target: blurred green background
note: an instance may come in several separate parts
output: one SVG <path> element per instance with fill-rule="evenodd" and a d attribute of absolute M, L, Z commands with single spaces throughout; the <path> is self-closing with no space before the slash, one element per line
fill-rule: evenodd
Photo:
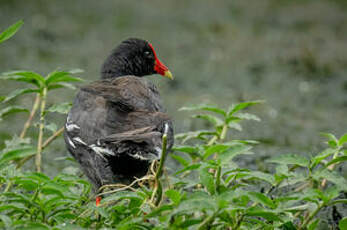
<path fill-rule="evenodd" d="M 94 0 L 61 0 L 57 1 L 37 0 L 0 0 L 0 30 L 4 30 L 7 26 L 22 18 L 25 23 L 21 30 L 11 39 L 0 46 L 0 72 L 19 69 L 32 70 L 44 74 L 58 68 L 66 70 L 73 68 L 80 68 L 86 71 L 80 76 L 88 82 L 98 79 L 101 64 L 110 51 L 121 41 L 129 37 L 137 37 L 149 40 L 155 48 L 161 60 L 168 66 L 176 78 L 173 82 L 156 75 L 149 77 L 159 88 L 165 105 L 175 122 L 176 133 L 200 128 L 206 125 L 189 119 L 189 113 L 177 111 L 180 107 L 198 103 L 207 103 L 227 106 L 234 102 L 249 100 L 264 99 L 266 103 L 251 110 L 262 118 L 262 122 L 249 122 L 242 133 L 235 131 L 235 137 L 260 140 L 264 143 L 255 149 L 258 155 L 265 157 L 273 154 L 290 152 L 312 154 L 320 148 L 320 132 L 331 132 L 339 136 L 347 131 L 347 0 L 236 0 L 232 1 L 190 0 L 165 1 L 157 0 L 138 1 Z M 0 124 L 0 144 L 12 134 L 21 131 L 26 115 L 17 115 Z M 57 163 L 51 160 L 58 156 L 66 155 L 65 147 L 61 139 L 44 154 L 47 163 L 43 166 L 47 172 L 56 167 Z M 49 96 L 49 105 L 57 102 L 72 101 L 76 92 L 70 91 L 58 90 Z M 21 84 L 1 81 L 0 86 L 1 95 L 5 95 Z M 29 107 L 33 96 L 27 96 L 16 101 Z M 64 117 L 53 117 L 62 126 Z"/>

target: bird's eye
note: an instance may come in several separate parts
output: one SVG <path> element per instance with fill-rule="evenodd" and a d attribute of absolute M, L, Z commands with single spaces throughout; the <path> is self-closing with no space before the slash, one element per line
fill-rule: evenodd
<path fill-rule="evenodd" d="M 145 56 L 150 56 L 151 53 L 148 51 L 146 51 L 144 52 Z"/>

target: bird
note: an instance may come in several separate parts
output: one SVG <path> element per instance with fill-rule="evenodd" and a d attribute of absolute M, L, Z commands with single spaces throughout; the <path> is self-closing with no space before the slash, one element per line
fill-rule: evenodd
<path fill-rule="evenodd" d="M 101 69 L 101 79 L 81 87 L 66 118 L 64 136 L 67 149 L 79 164 L 83 172 L 91 182 L 93 186 L 93 190 L 97 192 L 103 185 L 118 183 L 129 184 L 147 173 L 151 163 L 155 160 L 160 159 L 162 151 L 162 134 L 167 133 L 167 149 L 170 150 L 174 142 L 174 134 L 172 120 L 163 105 L 157 88 L 153 83 L 142 77 L 154 74 L 158 74 L 173 80 L 171 72 L 158 58 L 152 44 L 145 40 L 137 38 L 130 38 L 123 41 L 114 49 L 104 62 Z"/>

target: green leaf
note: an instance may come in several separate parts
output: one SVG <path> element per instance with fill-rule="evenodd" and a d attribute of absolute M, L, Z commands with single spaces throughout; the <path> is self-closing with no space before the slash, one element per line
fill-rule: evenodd
<path fill-rule="evenodd" d="M 26 88 L 28 89 L 19 89 L 15 90 L 8 94 L 8 96 L 1 102 L 3 103 L 7 102 L 18 96 L 25 94 L 32 93 L 39 93 L 39 90 L 37 89 L 32 89 Z"/>
<path fill-rule="evenodd" d="M 150 213 L 145 216 L 147 218 L 155 217 L 159 215 L 163 212 L 166 211 L 171 210 L 173 209 L 173 205 L 172 204 L 166 205 L 168 204 L 164 205 L 163 205 L 158 208 L 155 209 Z"/>
<path fill-rule="evenodd" d="M 251 140 L 237 140 L 235 139 L 229 142 L 226 143 L 232 143 L 236 144 L 234 143 L 243 144 L 250 144 L 252 145 L 259 144 L 259 141 Z"/>
<path fill-rule="evenodd" d="M 20 28 L 22 26 L 24 22 L 21 20 L 17 22 L 9 27 L 4 31 L 0 34 L 0 43 L 1 43 L 13 36 Z"/>
<path fill-rule="evenodd" d="M 328 162 L 325 166 L 326 167 L 327 167 L 333 164 L 340 163 L 346 161 L 347 161 L 347 156 L 341 156 L 339 157 L 338 157 Z"/>
<path fill-rule="evenodd" d="M 189 165 L 189 162 L 185 159 L 182 157 L 178 155 L 172 154 L 168 155 L 170 156 L 177 161 L 182 165 L 185 166 L 185 167 Z"/>
<path fill-rule="evenodd" d="M 339 204 L 343 203 L 341 204 L 347 204 L 347 199 L 336 199 L 332 201 L 331 201 L 329 205 L 328 203 L 329 206 Z"/>
<path fill-rule="evenodd" d="M 26 211 L 26 207 L 23 204 L 19 203 L 12 203 L 8 205 L 1 205 L 0 208 L 0 212 L 12 210 L 13 212 L 14 210 L 21 213 Z"/>
<path fill-rule="evenodd" d="M 236 130 L 241 132 L 242 130 L 242 126 L 238 123 L 233 122 L 229 123 L 227 120 L 228 126 L 229 128 L 236 129 Z"/>
<path fill-rule="evenodd" d="M 244 154 L 252 154 L 254 153 L 248 151 L 252 148 L 252 147 L 248 145 L 242 145 L 238 144 L 238 145 L 233 146 L 228 150 L 224 152 L 222 152 L 217 155 L 218 159 L 220 159 L 221 163 L 225 165 L 229 164 L 232 159 L 236 156 Z"/>
<path fill-rule="evenodd" d="M 310 203 L 306 203 L 308 204 L 293 206 L 294 207 L 285 208 L 284 210 L 288 212 L 292 212 L 295 213 L 299 211 L 301 211 L 308 210 L 312 204 Z M 298 197 L 289 197 L 286 199 L 291 200 L 298 200 Z"/>
<path fill-rule="evenodd" d="M 213 131 L 205 130 L 200 130 L 196 131 L 192 131 L 190 132 L 180 133 L 175 135 L 175 139 L 182 139 L 182 143 L 184 143 L 191 139 L 195 139 L 194 138 L 202 140 L 207 140 L 205 136 L 213 136 L 217 135 L 217 133 Z"/>
<path fill-rule="evenodd" d="M 181 170 L 178 171 L 174 174 L 176 175 L 180 174 L 186 171 L 189 171 L 197 169 L 202 165 L 200 163 L 196 163 L 191 165 L 190 165 Z"/>
<path fill-rule="evenodd" d="M 312 161 L 311 165 L 311 168 L 314 168 L 316 166 L 323 160 L 330 156 L 336 152 L 336 149 L 329 148 L 320 153 L 316 156 L 312 158 L 311 163 Z"/>
<path fill-rule="evenodd" d="M 281 228 L 279 229 L 284 230 L 297 230 L 297 229 L 293 223 L 291 222 L 293 221 L 289 221 L 285 223 L 280 226 Z"/>
<path fill-rule="evenodd" d="M 175 205 L 178 205 L 180 202 L 182 197 L 180 193 L 177 190 L 171 189 L 169 190 L 168 190 L 165 192 L 166 196 L 170 198 Z"/>
<path fill-rule="evenodd" d="M 74 90 L 77 88 L 72 84 L 64 82 L 59 82 L 61 83 L 52 84 L 51 83 L 48 87 L 49 92 L 51 90 L 63 88 L 68 88 Z"/>
<path fill-rule="evenodd" d="M 0 220 L 4 223 L 5 229 L 10 229 L 10 228 L 12 224 L 12 220 L 9 216 L 0 214 Z"/>
<path fill-rule="evenodd" d="M 14 135 L 13 134 L 12 139 L 6 140 L 5 141 L 6 148 L 2 150 L 4 151 L 3 152 L 11 150 L 16 149 L 27 147 L 31 147 L 30 142 L 31 144 L 31 139 L 29 138 L 21 138 L 16 135 Z"/>
<path fill-rule="evenodd" d="M 347 217 L 345 217 L 339 221 L 339 228 L 342 230 L 343 230 L 347 229 Z"/>
<path fill-rule="evenodd" d="M 322 193 L 323 198 L 322 198 L 326 203 L 333 199 L 335 199 L 338 195 L 339 197 L 340 189 L 337 187 L 339 186 L 331 186 L 325 190 L 324 193 Z"/>
<path fill-rule="evenodd" d="M 263 205 L 271 208 L 271 209 L 275 209 L 276 207 L 276 206 L 272 200 L 263 194 L 262 193 L 250 191 L 251 192 L 248 192 L 249 197 L 255 202 L 257 202 L 263 204 Z"/>
<path fill-rule="evenodd" d="M 244 169 L 236 167 L 235 169 L 229 170 L 223 173 L 223 177 L 230 174 L 233 175 L 237 175 L 239 173 L 246 173 L 247 176 L 250 171 L 251 170 L 245 169 Z"/>
<path fill-rule="evenodd" d="M 242 126 L 238 123 L 234 123 L 236 122 L 229 123 L 229 122 L 227 119 L 228 127 L 231 128 L 238 130 L 238 131 L 242 131 Z"/>
<path fill-rule="evenodd" d="M 199 148 L 198 147 L 190 146 L 174 146 L 172 150 L 175 151 L 183 152 L 185 153 L 192 154 L 197 153 L 199 152 Z"/>
<path fill-rule="evenodd" d="M 23 148 L 12 150 L 7 152 L 1 153 L 0 162 L 1 163 L 3 163 L 8 162 L 12 160 L 21 158 L 33 155 L 36 153 L 36 149 L 35 149 L 31 147 L 29 148 Z"/>
<path fill-rule="evenodd" d="M 328 143 L 331 148 L 336 148 L 338 144 L 338 140 L 337 139 L 333 134 L 329 133 L 321 133 L 321 135 L 327 137 L 328 139 Z"/>
<path fill-rule="evenodd" d="M 43 205 L 47 211 L 49 211 L 55 207 L 61 206 L 65 206 L 69 201 L 64 200 L 64 198 L 62 197 L 55 196 L 51 198 L 48 198 L 50 199 L 44 201 Z"/>
<path fill-rule="evenodd" d="M 67 102 L 66 103 L 56 104 L 47 109 L 46 111 L 51 112 L 55 112 L 63 114 L 67 114 L 71 108 L 72 104 Z"/>
<path fill-rule="evenodd" d="M 253 114 L 247 113 L 239 113 L 236 115 L 234 116 L 242 120 L 250 120 L 261 121 L 261 119 L 257 116 Z"/>
<path fill-rule="evenodd" d="M 250 211 L 245 214 L 248 216 L 261 217 L 269 221 L 281 221 L 282 223 L 282 220 L 276 213 L 268 211 L 262 210 L 264 211 L 260 210 L 255 210 L 257 211 Z"/>
<path fill-rule="evenodd" d="M 205 192 L 199 191 L 195 192 L 190 193 L 188 197 L 181 202 L 180 203 L 179 207 L 175 209 L 174 210 L 171 214 L 179 213 L 184 212 L 189 213 L 193 213 L 197 211 L 210 210 L 215 210 L 217 207 L 216 201 L 213 199 L 211 195 Z"/>
<path fill-rule="evenodd" d="M 230 116 L 225 119 L 225 123 L 229 124 L 230 123 L 237 123 L 241 121 L 242 121 L 242 119 L 238 117 L 234 116 Z"/>
<path fill-rule="evenodd" d="M 309 165 L 309 160 L 306 158 L 302 156 L 294 154 L 287 154 L 285 155 L 281 155 L 275 156 L 268 160 L 267 161 L 267 162 L 283 164 L 292 164 L 301 166 L 306 167 Z"/>
<path fill-rule="evenodd" d="M 206 168 L 202 168 L 200 171 L 200 179 L 201 183 L 205 186 L 208 192 L 212 195 L 216 192 L 215 191 L 214 176 L 209 172 L 209 168 L 207 166 Z"/>
<path fill-rule="evenodd" d="M 51 124 L 45 125 L 45 129 L 46 129 L 52 132 L 53 133 L 55 133 L 56 132 L 58 127 L 57 126 L 55 123 L 49 123 Z"/>
<path fill-rule="evenodd" d="M 205 114 L 198 114 L 191 117 L 196 118 L 197 118 L 205 120 L 211 123 L 215 126 L 219 126 L 223 125 L 223 121 L 217 117 L 211 115 Z"/>
<path fill-rule="evenodd" d="M 79 82 L 84 81 L 80 78 L 71 76 L 71 72 L 59 71 L 55 71 L 49 74 L 48 75 L 45 80 L 45 84 L 48 86 L 51 84 L 55 83 L 64 82 Z"/>
<path fill-rule="evenodd" d="M 28 110 L 22 107 L 18 106 L 10 106 L 5 108 L 1 110 L 0 111 L 0 121 L 6 116 L 10 115 L 11 114 L 22 112 L 29 112 Z"/>
<path fill-rule="evenodd" d="M 61 197 L 65 197 L 64 193 L 65 191 L 65 189 L 61 186 L 63 185 L 53 184 L 55 183 L 51 183 L 44 185 L 41 190 L 42 190 L 42 193 L 48 195 L 57 195 Z"/>
<path fill-rule="evenodd" d="M 252 178 L 259 179 L 267 182 L 273 185 L 275 184 L 275 179 L 273 175 L 271 174 L 266 173 L 258 171 L 250 171 L 249 173 L 249 177 Z"/>
<path fill-rule="evenodd" d="M 317 180 L 322 179 L 326 179 L 331 182 L 333 183 L 342 190 L 347 190 L 347 180 L 343 177 L 337 172 L 335 171 L 331 171 L 328 169 L 322 169 L 324 170 L 316 171 L 312 174 L 313 178 Z"/>
<path fill-rule="evenodd" d="M 203 156 L 204 161 L 205 160 L 211 155 L 215 153 L 218 154 L 224 152 L 231 147 L 228 145 L 218 144 L 214 144 L 216 145 L 208 146 L 207 147 Z"/>
<path fill-rule="evenodd" d="M 225 111 L 215 106 L 209 105 L 198 105 L 196 106 L 183 107 L 178 110 L 180 111 L 185 111 L 200 110 L 212 112 L 219 114 L 225 117 L 227 115 Z"/>
<path fill-rule="evenodd" d="M 28 178 L 33 179 L 39 182 L 49 182 L 51 179 L 46 175 L 42 173 L 36 172 L 32 172 L 28 174 L 26 174 L 27 179 Z"/>
<path fill-rule="evenodd" d="M 338 144 L 340 146 L 341 146 L 345 143 L 347 142 L 347 133 L 346 133 L 339 139 Z"/>
<path fill-rule="evenodd" d="M 233 114 L 250 106 L 254 105 L 265 102 L 263 101 L 250 101 L 248 102 L 244 102 L 237 104 L 233 106 L 232 106 L 227 115 L 227 117 L 229 117 L 233 115 Z"/>
<path fill-rule="evenodd" d="M 204 220 L 200 218 L 197 219 L 187 219 L 185 220 L 181 223 L 180 223 L 178 227 L 180 227 L 177 229 L 192 229 L 188 227 L 190 227 L 197 224 L 201 223 Z"/>
<path fill-rule="evenodd" d="M 12 80 L 24 82 L 36 85 L 38 88 L 42 88 L 44 84 L 45 80 L 42 76 L 34 72 L 28 71 L 10 71 L 12 72 L 7 72 L 0 74 L 2 75 L 0 79 L 7 80 Z"/>
<path fill-rule="evenodd" d="M 0 103 L 4 101 L 6 98 L 5 96 L 0 96 Z"/>
<path fill-rule="evenodd" d="M 35 182 L 32 180 L 20 177 L 15 180 L 15 184 L 28 191 L 33 191 L 37 189 L 39 185 L 39 184 Z"/>
<path fill-rule="evenodd" d="M 26 223 L 25 226 L 24 226 L 19 229 L 24 230 L 49 230 L 50 228 L 46 225 L 41 223 L 35 222 L 28 222 L 30 223 Z"/>

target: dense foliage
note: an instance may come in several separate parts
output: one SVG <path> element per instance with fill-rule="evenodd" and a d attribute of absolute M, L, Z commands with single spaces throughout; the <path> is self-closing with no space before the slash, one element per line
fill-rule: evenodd
<path fill-rule="evenodd" d="M 36 94 L 32 109 L 15 106 L 7 106 L 0 111 L 0 119 L 18 112 L 29 112 L 28 120 L 25 122 L 22 133 L 5 142 L 6 147 L 0 151 L 0 228 L 11 229 L 74 229 L 85 228 L 122 229 L 284 229 L 317 229 L 321 220 L 316 216 L 323 208 L 347 203 L 343 193 L 347 190 L 347 182 L 336 169 L 347 160 L 347 133 L 339 138 L 331 134 L 325 134 L 328 148 L 309 158 L 292 154 L 278 154 L 267 161 L 269 171 L 258 171 L 240 167 L 235 159 L 240 155 L 256 158 L 251 150 L 256 141 L 248 140 L 236 140 L 232 138 L 231 131 L 242 131 L 241 122 L 245 120 L 260 121 L 256 115 L 244 111 L 262 101 L 245 102 L 232 105 L 226 110 L 217 107 L 204 105 L 181 108 L 197 112 L 193 117 L 209 123 L 213 129 L 193 131 L 176 135 L 176 142 L 179 142 L 168 156 L 177 161 L 178 166 L 174 169 L 162 167 L 166 156 L 165 147 L 165 135 L 163 139 L 163 152 L 161 164 L 154 163 L 148 175 L 137 180 L 129 186 L 119 184 L 104 186 L 102 193 L 105 197 L 97 207 L 94 201 L 95 195 L 91 193 L 90 184 L 77 175 L 76 170 L 66 170 L 51 179 L 41 172 L 41 157 L 45 148 L 60 135 L 63 129 L 46 119 L 46 114 L 50 112 L 66 113 L 70 103 L 65 103 L 46 108 L 47 96 L 51 90 L 65 87 L 74 88 L 70 83 L 81 80 L 71 75 L 80 70 L 72 71 L 54 71 L 45 77 L 30 71 L 15 71 L 1 74 L 1 79 L 25 82 L 35 87 L 19 89 L 0 99 L 3 105 L 18 96 L 30 93 Z M 0 43 L 13 35 L 22 23 L 18 22 L 0 35 Z M 36 172 L 24 170 L 22 166 L 34 155 Z M 334 223 L 342 229 L 347 229 L 347 219 L 337 215 Z M 29 127 L 36 128 L 38 134 L 37 140 L 25 136 Z M 44 132 L 52 132 L 51 136 L 44 140 Z M 35 118 L 40 123 L 37 127 L 33 125 Z"/>

